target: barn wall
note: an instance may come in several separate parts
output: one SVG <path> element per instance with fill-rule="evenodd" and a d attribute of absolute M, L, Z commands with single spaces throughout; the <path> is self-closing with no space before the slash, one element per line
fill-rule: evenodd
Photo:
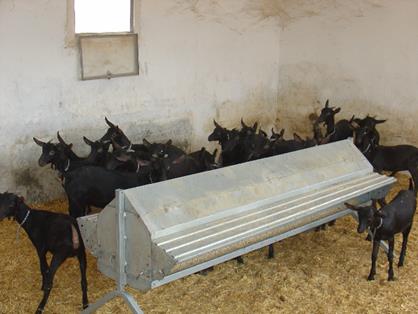
<path fill-rule="evenodd" d="M 78 50 L 71 38 L 71 14 L 67 14 L 67 2 L 61 1 L 33 0 L 29 1 L 1 0 L 0 6 L 0 107 L 2 111 L 0 129 L 0 190 L 16 191 L 33 199 L 61 196 L 62 190 L 51 169 L 37 167 L 37 161 L 41 149 L 32 142 L 32 135 L 47 140 L 54 138 L 56 130 L 60 130 L 64 138 L 74 143 L 75 150 L 83 155 L 87 148 L 81 141 L 82 134 L 95 140 L 105 132 L 104 115 L 118 123 L 134 141 L 140 141 L 145 136 L 153 141 L 171 138 L 185 148 L 199 148 L 207 143 L 207 136 L 211 130 L 213 117 L 228 126 L 234 126 L 242 115 L 250 122 L 258 119 L 265 125 L 274 123 L 278 93 L 279 24 L 276 17 L 268 14 L 269 1 L 255 4 L 252 0 L 205 1 L 183 0 L 136 0 L 135 29 L 139 36 L 140 76 L 105 80 L 79 81 Z"/>
<path fill-rule="evenodd" d="M 280 79 L 279 112 L 280 124 L 294 130 L 309 132 L 308 115 L 314 111 L 318 112 L 328 97 L 333 105 L 342 107 L 342 112 L 336 117 L 349 118 L 352 114 L 363 115 L 370 113 L 389 120 L 381 127 L 384 143 L 407 143 L 418 144 L 417 120 L 418 114 L 418 0 L 375 0 L 371 1 L 359 0 L 346 1 L 342 0 L 292 0 L 280 1 L 282 33 L 280 39 Z"/>

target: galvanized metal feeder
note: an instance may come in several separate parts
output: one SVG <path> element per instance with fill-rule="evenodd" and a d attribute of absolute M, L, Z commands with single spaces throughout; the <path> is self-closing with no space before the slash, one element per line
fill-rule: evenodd
<path fill-rule="evenodd" d="M 143 313 L 134 299 L 123 288 L 128 285 L 141 291 L 146 291 L 234 258 L 344 216 L 354 213 L 343 205 L 346 200 L 358 205 L 374 198 L 384 197 L 396 179 L 373 173 L 373 168 L 349 139 L 304 150 L 148 185 L 126 190 L 118 190 L 116 200 L 98 214 L 83 217 L 78 220 L 86 247 L 98 260 L 99 271 L 117 281 L 117 289 L 88 307 L 83 313 L 91 313 L 114 297 L 122 296 L 134 313 Z"/>

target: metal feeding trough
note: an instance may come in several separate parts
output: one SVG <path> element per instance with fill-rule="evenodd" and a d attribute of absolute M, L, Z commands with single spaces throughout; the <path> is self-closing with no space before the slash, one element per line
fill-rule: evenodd
<path fill-rule="evenodd" d="M 260 248 L 349 214 L 354 214 L 342 204 L 347 201 L 357 205 L 385 195 L 396 179 L 374 173 L 372 167 L 350 140 L 346 140 L 286 154 L 126 190 L 118 190 L 116 200 L 98 214 L 83 217 L 78 220 L 86 247 L 98 258 L 98 270 L 117 281 L 117 289 L 90 306 L 83 312 L 91 313 L 114 297 L 121 296 L 125 299 L 134 313 L 142 313 L 134 299 L 123 290 L 126 284 L 143 292 Z"/>

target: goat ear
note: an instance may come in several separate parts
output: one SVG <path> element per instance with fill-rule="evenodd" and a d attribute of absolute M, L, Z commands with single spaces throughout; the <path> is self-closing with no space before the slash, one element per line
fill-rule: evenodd
<path fill-rule="evenodd" d="M 117 126 L 115 125 L 106 118 L 108 117 L 105 117 L 105 121 L 107 125 L 111 128 L 117 128 Z"/>
<path fill-rule="evenodd" d="M 33 138 L 34 142 L 38 145 L 42 147 L 45 143 L 46 145 L 46 143 L 41 141 L 34 137 Z"/>
<path fill-rule="evenodd" d="M 90 146 L 91 146 L 95 143 L 87 138 L 88 137 L 83 136 L 83 139 L 86 144 Z"/>
<path fill-rule="evenodd" d="M 278 133 L 275 133 L 274 128 L 271 128 L 272 135 L 276 135 Z"/>
<path fill-rule="evenodd" d="M 170 138 L 166 143 L 166 145 L 172 145 L 172 141 Z"/>
<path fill-rule="evenodd" d="M 216 128 L 223 128 L 216 122 L 215 118 L 213 121 Z"/>
<path fill-rule="evenodd" d="M 387 121 L 386 119 L 384 120 L 375 120 L 376 125 L 377 124 L 381 124 Z"/>
<path fill-rule="evenodd" d="M 343 204 L 348 208 L 352 210 L 357 211 L 359 210 L 359 208 L 346 202 Z"/>
<path fill-rule="evenodd" d="M 329 108 L 329 100 L 328 98 L 325 104 L 325 108 Z"/>
<path fill-rule="evenodd" d="M 279 134 L 281 138 L 284 136 L 285 130 L 286 129 L 281 129 L 281 130 Z"/>
<path fill-rule="evenodd" d="M 339 107 L 337 108 L 333 111 L 335 115 L 336 114 L 339 113 L 341 110 L 341 108 Z"/>
<path fill-rule="evenodd" d="M 258 122 L 255 122 L 252 128 L 253 128 L 254 131 L 256 131 L 258 127 Z"/>
<path fill-rule="evenodd" d="M 247 128 L 248 127 L 244 122 L 242 117 L 241 120 L 241 124 L 242 128 Z"/>
<path fill-rule="evenodd" d="M 152 144 L 144 138 L 143 141 L 143 143 L 148 149 Z"/>
<path fill-rule="evenodd" d="M 354 118 L 351 122 L 350 120 L 350 125 L 355 129 L 361 128 L 360 127 L 360 123 L 359 125 L 360 119 L 355 118 L 355 120 Z"/>
<path fill-rule="evenodd" d="M 294 140 L 299 142 L 303 142 L 302 138 L 297 134 L 295 133 L 292 135 L 294 136 Z"/>
<path fill-rule="evenodd" d="M 213 157 L 216 157 L 218 150 L 219 149 L 215 149 L 212 154 Z"/>
<path fill-rule="evenodd" d="M 57 131 L 57 138 L 59 142 L 60 143 L 64 145 L 68 146 L 62 138 L 59 133 L 59 131 Z"/>
<path fill-rule="evenodd" d="M 264 130 L 260 129 L 259 132 L 259 134 L 263 135 L 264 137 L 268 137 L 268 135 Z"/>

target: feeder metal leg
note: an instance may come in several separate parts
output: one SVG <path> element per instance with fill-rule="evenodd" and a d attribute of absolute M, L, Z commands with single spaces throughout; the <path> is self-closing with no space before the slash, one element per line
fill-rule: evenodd
<path fill-rule="evenodd" d="M 122 190 L 116 190 L 116 196 L 117 206 L 116 251 L 117 261 L 116 261 L 118 273 L 116 282 L 117 286 L 116 290 L 108 293 L 93 304 L 81 312 L 83 314 L 89 314 L 94 312 L 101 307 L 114 298 L 121 297 L 128 305 L 133 314 L 143 314 L 143 312 L 132 295 L 131 295 L 124 290 L 127 283 L 126 268 L 127 265 L 126 260 L 126 214 L 124 204 L 124 195 Z"/>

